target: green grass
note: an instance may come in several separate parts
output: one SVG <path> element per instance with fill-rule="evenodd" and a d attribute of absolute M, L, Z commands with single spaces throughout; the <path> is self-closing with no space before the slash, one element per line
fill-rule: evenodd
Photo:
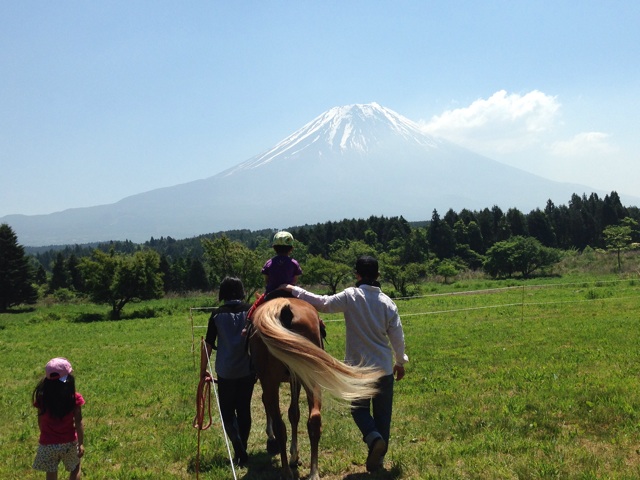
<path fill-rule="evenodd" d="M 396 384 L 391 442 L 386 472 L 374 475 L 364 474 L 365 447 L 345 405 L 326 398 L 323 407 L 323 434 L 320 446 L 320 471 L 324 479 L 395 478 L 432 479 L 640 479 L 640 279 L 631 275 L 624 279 L 611 275 L 577 275 L 519 282 L 470 279 L 448 285 L 426 284 L 419 298 L 396 300 L 403 318 L 409 362 L 405 379 Z M 74 364 L 78 389 L 85 397 L 86 455 L 82 463 L 86 479 L 170 479 L 195 478 L 197 432 L 192 426 L 198 377 L 193 351 L 189 307 L 213 305 L 212 296 L 189 299 L 174 298 L 126 307 L 127 319 L 103 322 L 104 307 L 80 304 L 38 306 L 35 310 L 0 315 L 0 353 L 2 360 L 0 399 L 0 449 L 4 454 L 0 479 L 39 478 L 31 469 L 38 436 L 35 410 L 29 398 L 46 362 L 53 356 L 67 356 Z M 277 479 L 279 460 L 265 454 L 264 418 L 258 386 L 254 395 L 254 422 L 249 448 L 252 459 L 248 468 L 237 470 L 238 479 Z M 216 410 L 212 428 L 201 433 L 200 479 L 233 479 Z M 342 359 L 344 344 L 344 326 L 339 315 L 324 315 L 328 328 L 328 351 Z M 308 443 L 304 420 L 300 432 L 301 477 L 308 475 Z M 193 311 L 193 324 L 206 325 L 207 313 Z M 205 329 L 195 329 L 196 340 Z"/>

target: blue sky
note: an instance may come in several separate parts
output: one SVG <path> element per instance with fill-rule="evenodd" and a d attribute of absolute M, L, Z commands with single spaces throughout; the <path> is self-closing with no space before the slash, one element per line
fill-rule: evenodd
<path fill-rule="evenodd" d="M 640 121 L 640 1 L 364 1 L 160 1 L 51 2 L 26 0 L 17 2 L 3 1 L 0 8 L 0 214 L 45 214 L 70 208 L 112 203 L 133 194 L 212 176 L 269 148 L 329 108 L 347 104 L 376 102 L 421 124 L 430 133 L 444 137 L 497 160 L 548 178 L 640 197 Z"/>

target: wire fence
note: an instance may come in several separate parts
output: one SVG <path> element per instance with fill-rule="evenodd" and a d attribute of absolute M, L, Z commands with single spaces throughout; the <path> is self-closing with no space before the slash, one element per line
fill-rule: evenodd
<path fill-rule="evenodd" d="M 635 277 L 626 279 L 585 281 L 542 284 L 525 284 L 493 288 L 416 295 L 394 298 L 401 318 L 408 318 L 505 308 L 520 308 L 520 317 L 524 320 L 526 307 L 534 307 L 595 302 L 621 301 L 627 299 L 640 299 L 640 278 Z M 192 351 L 195 352 L 196 344 L 196 330 L 207 329 L 207 324 L 198 324 L 194 319 L 194 314 L 211 312 L 216 307 L 191 307 L 189 311 L 189 321 L 191 326 L 192 344 Z M 414 303 L 413 300 L 431 300 L 428 310 L 414 311 L 416 307 L 425 307 L 425 302 Z M 343 322 L 344 318 L 324 318 L 323 322 Z M 487 296 L 493 300 L 488 304 Z"/>

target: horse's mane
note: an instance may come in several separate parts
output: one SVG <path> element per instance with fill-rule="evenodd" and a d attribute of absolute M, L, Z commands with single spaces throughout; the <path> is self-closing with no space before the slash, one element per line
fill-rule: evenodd
<path fill-rule="evenodd" d="M 277 298 L 264 303 L 255 313 L 253 319 L 255 334 L 259 335 L 271 354 L 286 365 L 292 375 L 309 388 L 313 389 L 315 385 L 319 385 L 334 397 L 345 400 L 349 402 L 374 396 L 377 392 L 375 383 L 384 373 L 374 367 L 350 366 L 336 359 L 306 337 L 285 328 L 280 321 L 281 311 L 289 309 L 294 315 L 293 323 L 299 328 L 304 324 L 305 319 L 297 316 L 295 302 L 288 298 Z M 318 327 L 309 328 L 312 338 L 319 338 Z M 319 321 L 317 314 L 309 320 L 314 323 Z"/>

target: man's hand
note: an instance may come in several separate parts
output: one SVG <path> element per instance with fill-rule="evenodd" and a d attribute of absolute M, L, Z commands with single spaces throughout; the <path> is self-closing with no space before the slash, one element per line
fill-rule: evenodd
<path fill-rule="evenodd" d="M 393 368 L 393 373 L 395 376 L 396 381 L 400 381 L 404 376 L 405 374 L 405 370 L 404 366 L 395 364 Z"/>

